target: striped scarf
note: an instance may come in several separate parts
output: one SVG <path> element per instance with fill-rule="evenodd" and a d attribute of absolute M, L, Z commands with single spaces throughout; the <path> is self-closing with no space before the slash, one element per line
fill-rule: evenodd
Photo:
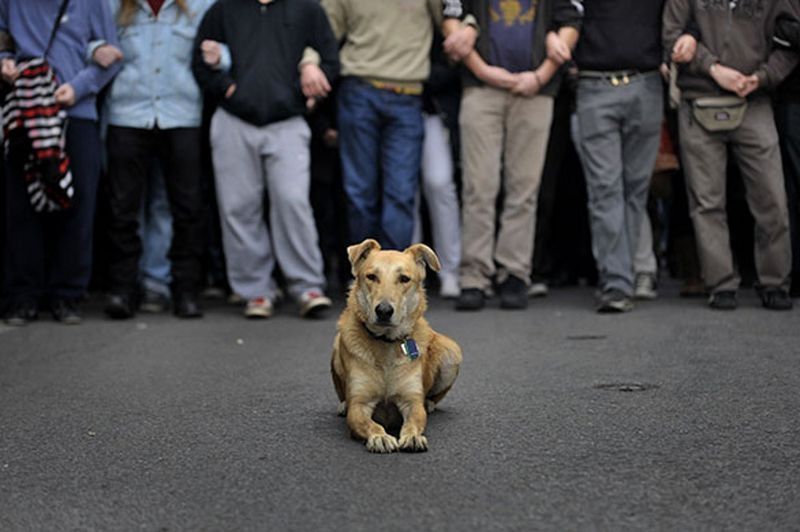
<path fill-rule="evenodd" d="M 16 168 L 21 168 L 30 201 L 36 212 L 51 212 L 70 208 L 74 194 L 68 156 L 65 151 L 65 138 L 67 114 L 55 100 L 54 94 L 58 85 L 53 70 L 43 58 L 37 58 L 19 63 L 20 75 L 6 94 L 3 106 L 3 126 L 6 154 L 10 163 Z"/>

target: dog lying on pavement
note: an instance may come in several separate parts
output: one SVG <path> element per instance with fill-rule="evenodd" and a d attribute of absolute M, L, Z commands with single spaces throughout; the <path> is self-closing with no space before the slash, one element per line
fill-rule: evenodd
<path fill-rule="evenodd" d="M 434 331 L 423 316 L 427 306 L 424 285 L 426 266 L 437 272 L 440 268 L 438 257 L 427 245 L 415 244 L 403 251 L 382 250 L 376 240 L 368 239 L 360 244 L 348 247 L 348 254 L 355 280 L 350 290 L 346 306 L 338 322 L 338 332 L 334 342 L 331 365 L 333 382 L 340 401 L 339 414 L 345 416 L 353 437 L 364 440 L 368 451 L 386 453 L 400 450 L 413 452 L 426 451 L 429 443 L 424 435 L 428 415 L 450 390 L 458 374 L 462 357 L 460 347 L 451 339 Z M 400 425 L 399 439 L 387 432 L 393 425 Z"/>

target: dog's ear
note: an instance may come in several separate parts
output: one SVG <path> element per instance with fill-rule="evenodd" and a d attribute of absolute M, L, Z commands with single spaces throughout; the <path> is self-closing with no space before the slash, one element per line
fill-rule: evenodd
<path fill-rule="evenodd" d="M 372 251 L 381 249 L 380 243 L 373 239 L 367 239 L 359 244 L 349 246 L 347 249 L 348 256 L 352 267 L 352 273 L 354 277 L 357 277 L 357 269 L 360 264 Z"/>
<path fill-rule="evenodd" d="M 431 248 L 424 244 L 414 244 L 406 249 L 404 253 L 410 253 L 414 256 L 416 261 L 424 268 L 426 265 L 436 272 L 440 271 L 441 266 L 437 255 Z"/>

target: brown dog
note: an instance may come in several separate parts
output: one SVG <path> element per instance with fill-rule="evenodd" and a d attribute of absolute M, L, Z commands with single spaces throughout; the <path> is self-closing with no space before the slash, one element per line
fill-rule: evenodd
<path fill-rule="evenodd" d="M 354 437 L 364 440 L 369 451 L 385 453 L 397 451 L 427 451 L 427 440 L 424 434 L 428 415 L 444 397 L 456 379 L 462 358 L 460 347 L 451 339 L 433 331 L 423 316 L 427 306 L 424 284 L 426 265 L 435 271 L 440 269 L 438 257 L 430 248 L 422 244 L 414 244 L 402 252 L 382 250 L 375 240 L 369 239 L 347 249 L 355 281 L 349 293 L 347 305 L 338 322 L 338 333 L 334 342 L 331 366 L 333 381 L 340 401 L 339 414 L 347 416 L 347 423 Z M 403 416 L 398 439 L 386 432 L 393 412 Z"/>

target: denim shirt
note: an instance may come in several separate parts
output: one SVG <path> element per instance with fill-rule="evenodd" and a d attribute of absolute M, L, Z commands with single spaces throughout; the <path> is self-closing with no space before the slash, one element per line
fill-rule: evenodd
<path fill-rule="evenodd" d="M 121 70 L 113 82 L 105 101 L 105 111 L 108 124 L 116 126 L 150 129 L 157 127 L 163 129 L 186 127 L 199 127 L 201 121 L 202 97 L 191 71 L 192 50 L 196 31 L 206 10 L 213 4 L 215 0 L 187 0 L 190 17 L 183 14 L 174 0 L 166 0 L 156 18 L 146 0 L 138 0 L 139 7 L 130 24 L 124 27 L 118 25 L 118 37 L 124 57 Z M 109 0 L 115 17 L 119 13 L 120 0 Z"/>

